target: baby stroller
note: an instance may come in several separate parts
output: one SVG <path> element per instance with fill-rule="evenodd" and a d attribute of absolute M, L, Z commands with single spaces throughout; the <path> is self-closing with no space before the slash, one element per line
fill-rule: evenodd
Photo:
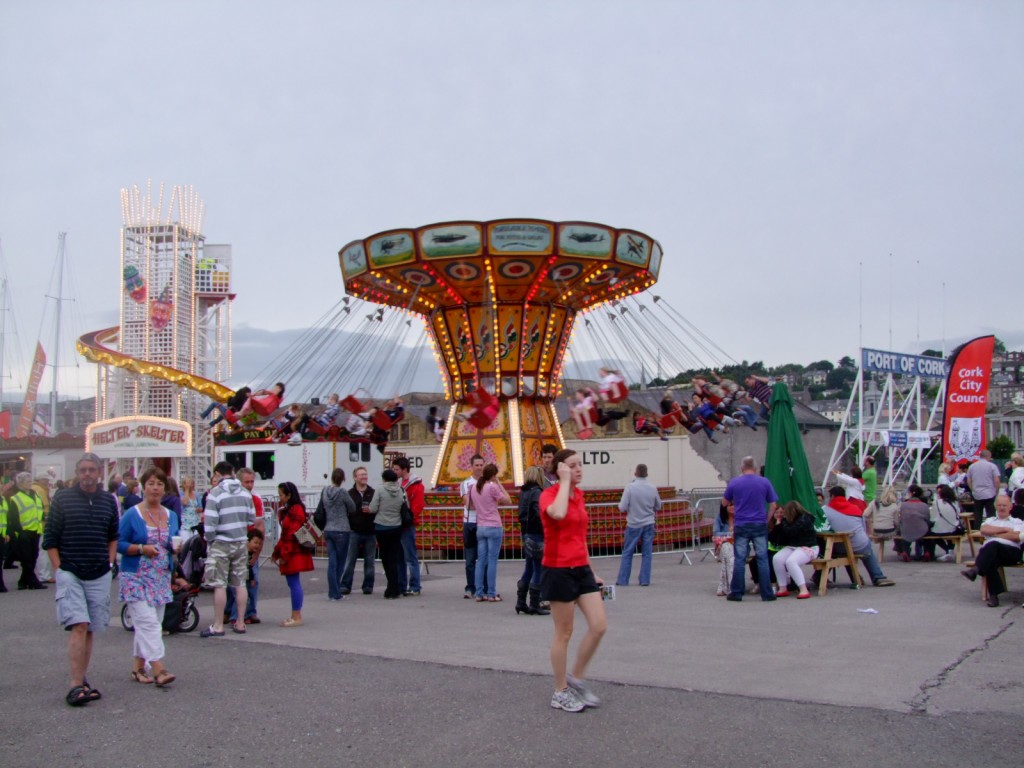
<path fill-rule="evenodd" d="M 200 615 L 194 601 L 199 594 L 205 566 L 206 546 L 204 538 L 197 530 L 193 530 L 192 535 L 183 541 L 177 559 L 174 580 L 183 579 L 188 582 L 186 587 L 172 584 L 173 601 L 166 605 L 162 625 L 166 633 L 191 632 L 197 628 L 200 622 Z M 121 622 L 126 631 L 133 631 L 132 620 L 126 603 L 121 609 Z"/>

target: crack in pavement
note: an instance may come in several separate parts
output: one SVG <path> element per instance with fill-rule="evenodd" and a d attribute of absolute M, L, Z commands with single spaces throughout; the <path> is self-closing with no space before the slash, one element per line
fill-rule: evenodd
<path fill-rule="evenodd" d="M 1009 621 L 975 647 L 967 649 L 955 660 L 940 671 L 937 675 L 921 684 L 919 688 L 919 693 L 907 703 L 912 714 L 927 714 L 928 704 L 935 690 L 942 686 L 953 672 L 972 656 L 988 649 L 993 641 L 997 639 L 1016 623 L 1014 621 Z M 1004 613 L 1004 617 L 1012 609 L 1008 608 Z"/>

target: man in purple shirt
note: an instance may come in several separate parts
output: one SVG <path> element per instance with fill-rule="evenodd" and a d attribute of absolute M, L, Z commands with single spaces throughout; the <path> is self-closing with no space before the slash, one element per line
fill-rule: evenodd
<path fill-rule="evenodd" d="M 763 602 L 776 600 L 772 587 L 769 568 L 767 542 L 767 521 L 774 511 L 778 497 L 770 481 L 759 475 L 753 457 L 748 456 L 741 459 L 741 474 L 729 482 L 724 493 L 724 501 L 734 507 L 734 547 L 735 559 L 728 601 L 741 601 L 745 590 L 745 569 L 749 546 L 753 543 L 758 572 L 760 592 Z"/>

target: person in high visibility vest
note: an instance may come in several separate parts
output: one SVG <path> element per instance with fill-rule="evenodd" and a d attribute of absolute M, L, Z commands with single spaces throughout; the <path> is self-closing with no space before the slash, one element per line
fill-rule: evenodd
<path fill-rule="evenodd" d="M 46 585 L 41 583 L 35 573 L 35 569 L 39 553 L 39 546 L 44 524 L 44 509 L 42 500 L 32 488 L 32 475 L 27 472 L 19 472 L 15 479 L 17 489 L 10 499 L 9 504 L 13 506 L 19 517 L 20 527 L 19 544 L 22 572 L 18 584 L 18 589 L 47 589 Z"/>
<path fill-rule="evenodd" d="M 8 591 L 4 584 L 2 563 L 4 559 L 9 540 L 9 536 L 7 526 L 7 509 L 5 504 L 0 501 L 0 594 Z"/>

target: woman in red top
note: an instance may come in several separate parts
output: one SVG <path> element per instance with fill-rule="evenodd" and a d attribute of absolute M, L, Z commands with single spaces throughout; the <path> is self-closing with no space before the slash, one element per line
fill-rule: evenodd
<path fill-rule="evenodd" d="M 555 691 L 551 700 L 551 707 L 571 712 L 581 712 L 585 706 L 598 707 L 602 703 L 585 682 L 586 669 L 607 628 L 607 621 L 601 595 L 602 581 L 596 577 L 590 566 L 586 540 L 588 519 L 582 492 L 578 486 L 583 476 L 582 459 L 575 451 L 564 449 L 556 454 L 553 461 L 558 477 L 558 484 L 547 488 L 541 495 L 539 505 L 544 529 L 545 547 L 542 563 L 544 569 L 541 588 L 542 598 L 549 601 L 554 624 L 554 634 L 550 654 L 555 681 Z M 575 604 L 579 605 L 588 625 L 587 633 L 580 643 L 572 675 L 567 674 L 567 652 L 573 629 Z"/>
<path fill-rule="evenodd" d="M 294 483 L 285 482 L 278 485 L 279 497 L 278 517 L 281 529 L 280 538 L 272 554 L 271 561 L 278 565 L 281 574 L 285 576 L 289 587 L 291 599 L 291 617 L 280 623 L 284 627 L 302 626 L 303 591 L 300 578 L 300 573 L 314 570 L 312 552 L 301 547 L 295 537 L 295 533 L 306 522 L 307 516 L 301 497 Z"/>

